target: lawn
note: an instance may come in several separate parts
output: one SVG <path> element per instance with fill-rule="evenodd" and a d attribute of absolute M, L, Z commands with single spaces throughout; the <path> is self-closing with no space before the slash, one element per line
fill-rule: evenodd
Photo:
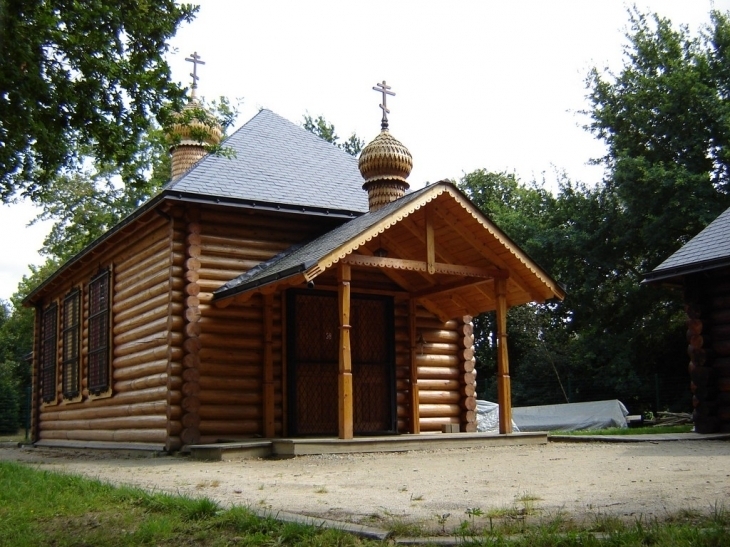
<path fill-rule="evenodd" d="M 691 432 L 693 428 L 692 424 L 685 425 L 663 426 L 652 426 L 625 428 L 618 427 L 593 430 L 559 431 L 551 431 L 550 435 L 632 435 L 655 434 L 666 434 L 687 433 Z"/>
<path fill-rule="evenodd" d="M 279 522 L 269 518 L 260 518 L 242 506 L 224 509 L 208 498 L 194 498 L 146 492 L 137 488 L 112 486 L 105 483 L 76 476 L 38 470 L 26 465 L 0 461 L 0 545 L 17 546 L 53 545 L 57 547 L 91 545 L 103 547 L 148 545 L 163 546 L 199 545 L 204 546 L 271 546 L 284 545 L 338 547 L 374 545 L 379 542 L 362 539 L 340 531 Z M 524 510 L 505 514 L 485 514 L 476 510 L 467 511 L 460 526 L 453 530 L 443 530 L 444 534 L 456 535 L 460 545 L 561 546 L 689 546 L 710 547 L 730 544 L 730 515 L 720 506 L 707 514 L 689 510 L 658 521 L 637 520 L 627 525 L 612 517 L 599 515 L 590 523 L 579 525 L 563 514 L 547 515 L 535 526 L 526 526 L 524 516 L 532 506 L 532 499 L 525 498 Z M 407 528 L 391 527 L 395 535 L 419 534 L 419 527 L 415 525 Z"/>

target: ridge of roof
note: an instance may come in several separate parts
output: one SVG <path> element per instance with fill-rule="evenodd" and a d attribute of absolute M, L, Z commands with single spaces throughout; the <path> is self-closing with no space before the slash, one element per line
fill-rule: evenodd
<path fill-rule="evenodd" d="M 644 277 L 643 283 L 649 283 L 725 266 L 730 264 L 730 208 L 728 208 L 704 229 Z"/>
<path fill-rule="evenodd" d="M 234 157 L 208 155 L 184 175 L 164 188 L 163 192 L 178 192 L 189 195 L 210 196 L 228 201 L 245 200 L 305 208 L 340 210 L 363 213 L 368 210 L 367 194 L 361 190 L 363 182 L 356 158 L 292 122 L 267 109 L 262 109 L 222 143 L 231 150 Z"/>

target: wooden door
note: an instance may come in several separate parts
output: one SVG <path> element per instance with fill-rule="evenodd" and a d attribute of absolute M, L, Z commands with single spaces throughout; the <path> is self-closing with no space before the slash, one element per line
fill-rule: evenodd
<path fill-rule="evenodd" d="M 289 295 L 287 307 L 289 335 L 288 340 L 288 353 L 289 429 L 293 435 L 338 435 L 338 391 L 337 386 L 339 330 L 336 293 L 292 291 Z M 395 432 L 393 305 L 389 298 L 354 295 L 351 300 L 351 336 L 353 383 L 354 428 L 355 434 L 370 434 Z"/>

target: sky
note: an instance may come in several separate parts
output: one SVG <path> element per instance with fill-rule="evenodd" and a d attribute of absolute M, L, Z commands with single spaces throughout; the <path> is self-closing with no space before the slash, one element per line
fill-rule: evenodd
<path fill-rule="evenodd" d="M 558 173 L 565 173 L 571 180 L 594 184 L 602 178 L 602 169 L 587 162 L 604 154 L 604 146 L 586 130 L 586 77 L 591 68 L 620 70 L 630 5 L 620 0 L 441 0 L 306 0 L 196 0 L 201 9 L 194 21 L 178 30 L 167 58 L 175 80 L 189 86 L 192 65 L 184 60 L 196 51 L 206 64 L 198 67 L 199 94 L 210 100 L 222 96 L 243 101 L 237 127 L 263 107 L 299 124 L 304 114 L 325 116 L 344 140 L 353 132 L 368 143 L 380 131 L 381 95 L 371 89 L 384 79 L 397 96 L 388 98 L 390 132 L 412 151 L 414 167 L 408 181 L 414 189 L 442 179 L 456 179 L 476 169 L 514 173 L 523 181 L 537 180 L 554 189 Z M 0 258 L 0 299 L 8 299 L 30 265 L 44 262 L 38 252 L 49 225 L 27 226 L 38 212 L 27 203 L 0 206 L 0 233 L 7 234 Z M 638 0 L 634 3 L 642 12 L 654 12 L 696 32 L 709 22 L 710 9 L 730 10 L 730 0 Z"/>

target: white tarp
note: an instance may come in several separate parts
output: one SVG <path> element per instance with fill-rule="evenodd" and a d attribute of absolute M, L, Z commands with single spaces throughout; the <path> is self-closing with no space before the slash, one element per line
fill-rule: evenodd
<path fill-rule="evenodd" d="M 499 404 L 482 400 L 477 400 L 477 432 L 499 432 Z M 513 419 L 512 423 L 514 432 L 520 432 Z"/>
<path fill-rule="evenodd" d="M 624 405 L 618 400 L 601 401 L 513 408 L 513 419 L 522 431 L 569 431 L 587 429 L 600 429 L 612 427 L 628 428 L 626 418 L 628 412 Z"/>
<path fill-rule="evenodd" d="M 624 405 L 618 400 L 602 401 L 526 407 L 516 407 L 512 409 L 513 431 L 570 431 L 584 429 L 599 429 L 613 427 L 627 427 L 626 417 L 628 412 Z M 487 401 L 477 400 L 477 432 L 499 432 L 499 404 Z"/>

